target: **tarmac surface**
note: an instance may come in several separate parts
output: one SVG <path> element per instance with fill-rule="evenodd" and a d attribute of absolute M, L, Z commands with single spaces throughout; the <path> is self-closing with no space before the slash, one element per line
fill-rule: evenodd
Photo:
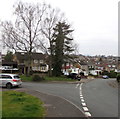
<path fill-rule="evenodd" d="M 46 117 L 86 117 L 87 119 L 90 118 L 86 116 L 82 110 L 82 109 L 79 108 L 74 104 L 68 100 L 64 98 L 56 96 L 56 95 L 49 94 L 45 94 L 45 93 L 32 90 L 28 89 L 27 89 L 23 91 L 27 93 L 28 93 L 41 99 L 44 103 L 44 105 L 43 105 L 46 109 Z M 66 83 L 71 84 L 86 83 L 95 79 L 81 79 L 81 81 L 72 81 L 74 82 L 68 81 L 51 81 L 49 82 L 56 83 Z"/>
<path fill-rule="evenodd" d="M 45 107 L 46 111 L 46 116 L 44 117 L 86 117 L 84 113 L 79 110 L 75 105 L 71 103 L 66 100 L 59 97 L 48 94 L 45 94 L 41 92 L 33 91 L 35 90 L 30 90 L 26 88 L 12 88 L 14 89 L 10 89 L 8 90 L 14 90 L 27 93 L 29 94 L 37 97 L 44 102 L 43 106 Z M 7 89 L 3 88 L 3 91 L 7 91 L 8 89 Z"/>
<path fill-rule="evenodd" d="M 59 97 L 48 94 L 45 94 L 40 92 L 29 90 L 25 90 L 23 91 L 37 97 L 44 102 L 44 105 L 43 105 L 46 109 L 46 117 L 84 117 L 86 116 L 82 113 L 84 112 L 82 112 L 72 104 L 66 100 L 63 99 Z"/>
<path fill-rule="evenodd" d="M 16 88 L 10 89 L 8 90 L 14 90 L 22 92 L 25 92 L 29 94 L 37 97 L 44 102 L 43 106 L 45 107 L 46 111 L 46 116 L 44 117 L 86 117 L 84 113 L 85 112 L 83 112 L 73 104 L 67 100 L 64 99 L 50 94 L 46 94 L 41 92 L 35 91 L 31 89 L 32 90 L 22 87 L 24 88 Z M 109 81 L 108 84 L 113 87 L 117 87 L 117 82 L 113 81 Z M 95 79 L 84 79 L 79 82 L 84 83 L 86 83 Z M 65 82 L 68 83 L 76 83 L 77 85 L 78 81 L 74 82 Z M 8 89 L 4 88 L 3 87 L 2 91 L 7 91 Z M 58 82 L 57 80 L 56 82 Z M 88 116 L 87 118 L 89 118 Z"/>
<path fill-rule="evenodd" d="M 40 92 L 35 91 L 31 89 L 32 90 L 22 87 L 23 88 L 19 87 L 21 88 L 14 88 L 10 89 L 2 88 L 2 91 L 12 90 L 21 91 L 19 92 L 24 92 L 37 97 L 42 101 L 43 101 L 44 105 L 43 106 L 45 107 L 46 111 L 46 116 L 44 117 L 86 117 L 88 119 L 82 110 L 81 110 L 72 103 L 67 100 L 64 99 L 50 94 L 47 94 Z M 79 82 L 83 83 L 88 82 L 87 78 L 86 80 L 82 80 Z M 76 84 L 80 81 L 77 81 L 73 82 L 65 82 L 68 83 L 74 83 Z M 54 81 L 52 82 L 56 83 L 59 81 Z M 61 83 L 65 83 L 64 81 Z M 89 81 L 91 81 L 90 78 Z M 61 82 L 60 80 L 59 84 Z"/>

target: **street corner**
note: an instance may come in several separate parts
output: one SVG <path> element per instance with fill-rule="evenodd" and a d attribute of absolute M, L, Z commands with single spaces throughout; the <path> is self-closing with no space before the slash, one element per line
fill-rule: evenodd
<path fill-rule="evenodd" d="M 119 86 L 118 82 L 115 80 L 111 80 L 107 81 L 108 85 L 114 88 L 118 88 Z"/>

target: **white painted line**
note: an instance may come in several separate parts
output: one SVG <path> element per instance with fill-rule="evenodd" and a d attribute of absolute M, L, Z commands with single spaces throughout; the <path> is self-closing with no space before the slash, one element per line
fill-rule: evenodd
<path fill-rule="evenodd" d="M 80 88 L 80 97 L 82 104 L 83 109 L 85 114 L 87 117 L 91 117 L 91 116 L 90 112 L 89 112 L 85 102 L 83 96 L 82 91 L 82 87 L 83 83 L 81 83 L 80 86 L 79 90 Z"/>
<path fill-rule="evenodd" d="M 80 92 L 82 89 L 82 84 L 84 83 L 81 83 L 80 86 Z"/>
<path fill-rule="evenodd" d="M 84 102 L 84 99 L 81 99 L 81 102 Z"/>
<path fill-rule="evenodd" d="M 83 109 L 84 111 L 88 111 L 88 108 L 87 107 L 83 107 Z"/>
<path fill-rule="evenodd" d="M 82 91 L 80 91 L 80 95 L 82 95 Z"/>
<path fill-rule="evenodd" d="M 83 93 L 80 93 L 80 97 L 82 94 Z"/>
<path fill-rule="evenodd" d="M 82 83 L 79 85 L 82 86 L 84 84 Z"/>
<path fill-rule="evenodd" d="M 85 112 L 85 115 L 89 117 L 91 117 L 91 116 L 90 112 Z"/>
<path fill-rule="evenodd" d="M 82 103 L 83 106 L 86 106 L 86 103 Z"/>
<path fill-rule="evenodd" d="M 83 99 L 83 97 L 79 97 L 82 99 Z"/>
<path fill-rule="evenodd" d="M 78 83 L 75 88 L 79 88 L 77 87 L 81 84 Z"/>

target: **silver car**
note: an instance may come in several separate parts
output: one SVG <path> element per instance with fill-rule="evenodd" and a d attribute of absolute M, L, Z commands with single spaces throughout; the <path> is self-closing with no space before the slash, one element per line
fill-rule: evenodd
<path fill-rule="evenodd" d="M 15 74 L 9 74 L 1 73 L 0 76 L 0 86 L 4 87 L 4 86 L 8 88 L 9 89 L 16 86 L 20 86 L 22 83 L 21 79 L 20 79 L 19 75 Z"/>

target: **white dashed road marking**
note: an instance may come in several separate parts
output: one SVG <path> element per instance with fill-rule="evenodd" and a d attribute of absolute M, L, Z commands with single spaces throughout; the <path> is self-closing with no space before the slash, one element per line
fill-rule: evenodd
<path fill-rule="evenodd" d="M 83 106 L 86 106 L 86 103 L 82 103 Z"/>
<path fill-rule="evenodd" d="M 92 115 L 88 112 L 85 112 L 85 115 L 90 117 Z"/>
<path fill-rule="evenodd" d="M 82 87 L 83 83 L 79 84 L 77 84 L 76 87 L 77 89 L 79 85 L 81 87 L 79 88 L 80 94 L 80 99 L 82 103 L 82 107 L 86 116 L 89 117 L 91 117 L 91 115 L 89 111 L 89 109 L 88 109 L 83 96 L 82 91 Z"/>
<path fill-rule="evenodd" d="M 84 99 L 81 99 L 82 102 L 84 102 Z"/>
<path fill-rule="evenodd" d="M 89 111 L 87 107 L 83 107 L 83 110 L 86 111 L 84 112 Z"/>
<path fill-rule="evenodd" d="M 78 83 L 76 86 L 76 88 L 78 88 L 80 84 Z"/>
<path fill-rule="evenodd" d="M 80 96 L 80 99 L 82 99 L 84 98 Z"/>

